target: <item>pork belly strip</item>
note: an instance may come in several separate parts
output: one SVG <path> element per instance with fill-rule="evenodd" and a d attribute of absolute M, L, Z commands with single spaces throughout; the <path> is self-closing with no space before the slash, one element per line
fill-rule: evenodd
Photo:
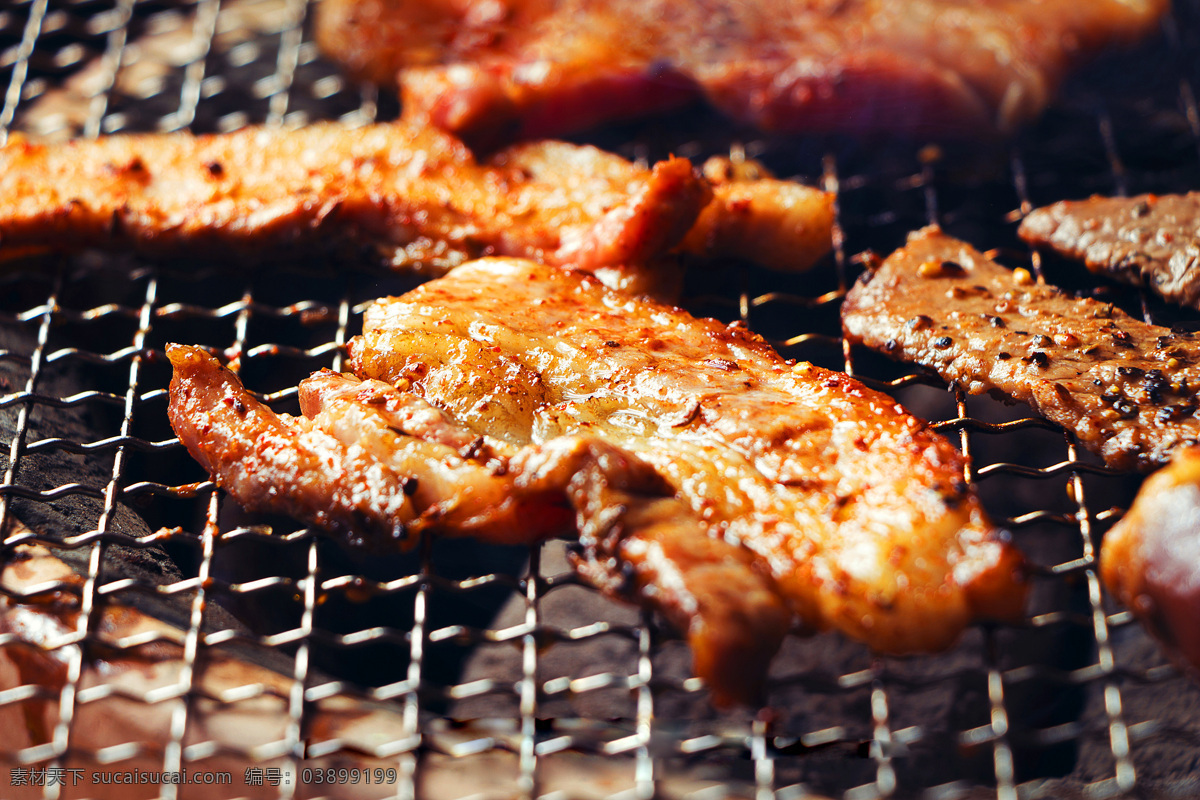
<path fill-rule="evenodd" d="M 696 174 L 688 160 L 672 158 L 647 168 L 593 147 L 548 141 L 517 145 L 480 161 L 458 140 L 435 130 L 393 123 L 354 128 L 325 122 L 296 130 L 249 128 L 223 135 L 136 134 L 40 145 L 15 137 L 0 152 L 0 256 L 27 248 L 74 250 L 90 247 L 136 250 L 157 255 L 264 257 L 298 252 L 374 252 L 396 268 L 415 266 L 435 273 L 482 254 L 508 254 L 587 269 L 647 264 L 689 238 L 685 251 L 704 257 L 734 255 L 778 268 L 805 269 L 832 248 L 832 194 L 771 177 L 708 180 Z"/>
<path fill-rule="evenodd" d="M 544 446 L 517 448 L 470 431 L 419 397 L 374 380 L 363 381 L 323 369 L 299 386 L 304 419 L 280 415 L 257 401 L 217 360 L 198 348 L 174 345 L 167 351 L 175 369 L 169 411 L 172 425 L 188 449 L 222 487 L 247 509 L 287 514 L 340 535 L 352 544 L 382 550 L 411 545 L 421 530 L 443 535 L 468 535 L 503 544 L 532 543 L 577 526 L 588 554 L 579 570 L 606 593 L 623 596 L 633 591 L 687 634 L 698 674 L 707 680 L 719 705 L 760 702 L 768 664 L 789 629 L 791 615 L 746 550 L 709 535 L 699 516 L 670 495 L 670 487 L 643 461 L 593 437 L 560 437 Z"/>
<path fill-rule="evenodd" d="M 964 478 L 966 465 L 960 452 L 894 401 L 842 374 L 786 362 L 757 335 L 673 308 L 611 292 L 589 276 L 514 259 L 489 259 L 470 263 L 401 297 L 379 300 L 365 312 L 364 333 L 351 342 L 351 366 L 360 377 L 380 379 L 424 398 L 464 424 L 518 446 L 550 447 L 562 437 L 595 437 L 646 463 L 668 484 L 675 498 L 703 523 L 698 542 L 739 542 L 793 614 L 815 629 L 836 628 L 887 653 L 945 648 L 973 618 L 1011 618 L 1021 612 L 1024 593 L 1019 556 L 991 523 Z"/>
<path fill-rule="evenodd" d="M 1022 221 L 1018 232 L 1024 240 L 1036 246 L 1049 248 L 1067 257 L 1083 261 L 1090 270 L 1136 286 L 1147 287 L 1169 301 L 1191 307 L 1200 307 L 1200 192 L 1166 195 L 1147 194 L 1129 198 L 1094 196 L 1085 200 L 1059 202 L 1033 211 Z"/>
<path fill-rule="evenodd" d="M 843 329 L 850 341 L 935 370 L 942 378 L 972 394 L 988 392 L 1029 404 L 1038 413 L 1076 435 L 1079 442 L 1117 469 L 1149 470 L 1166 462 L 1174 448 L 1200 439 L 1200 422 L 1194 414 L 1200 405 L 1200 342 L 1194 334 L 1147 324 L 1106 303 L 1089 298 L 1076 298 L 1052 286 L 1036 283 L 1026 270 L 1009 271 L 964 242 L 947 236 L 934 226 L 911 234 L 906 245 L 887 258 L 880 267 L 863 275 L 847 296 L 842 308 Z"/>
<path fill-rule="evenodd" d="M 683 237 L 710 198 L 710 190 L 685 159 L 672 159 L 646 169 L 594 148 L 551 142 L 525 145 L 480 164 L 463 144 L 440 132 L 389 123 L 354 129 L 328 122 L 294 130 L 249 128 L 225 135 L 137 134 L 42 145 L 16 139 L 0 150 L 0 244 L 6 247 L 38 246 L 58 250 L 97 246 L 162 254 L 270 254 L 282 249 L 378 248 L 397 265 L 413 263 L 446 267 L 485 253 L 503 253 L 587 267 L 646 262 L 667 251 Z"/>
<path fill-rule="evenodd" d="M 1102 577 L 1109 591 L 1136 615 L 1163 644 L 1168 654 L 1194 677 L 1200 677 L 1200 511 L 1200 447 L 1184 447 L 1175 451 L 1168 465 L 1147 478 L 1127 513 L 1104 537 L 1100 556 Z"/>
<path fill-rule="evenodd" d="M 701 98 L 740 122 L 778 131 L 869 131 L 926 135 L 968 135 L 1009 131 L 1042 111 L 1069 70 L 1104 47 L 1134 42 L 1154 31 L 1168 0 L 995 0 L 915 0 L 899 4 L 870 0 L 815 0 L 787 3 L 770 0 L 675 2 L 669 0 L 556 0 L 435 3 L 393 0 L 329 0 L 319 6 L 316 33 L 319 46 L 356 78 L 399 87 L 407 117 L 451 130 L 473 142 L 493 142 L 511 136 L 533 138 L 582 129 L 607 121 L 664 112 Z"/>

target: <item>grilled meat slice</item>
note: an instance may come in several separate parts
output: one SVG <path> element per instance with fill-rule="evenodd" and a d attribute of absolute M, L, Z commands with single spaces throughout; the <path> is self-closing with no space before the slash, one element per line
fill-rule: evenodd
<path fill-rule="evenodd" d="M 1136 286 L 1148 287 L 1169 301 L 1192 307 L 1200 307 L 1200 191 L 1179 195 L 1143 195 L 1131 198 L 1094 196 L 1085 200 L 1060 202 L 1031 212 L 1020 224 L 1019 235 L 1033 245 L 1047 247 L 1065 256 L 1083 261 L 1090 270 Z"/>
<path fill-rule="evenodd" d="M 519 260 L 493 259 L 471 263 L 400 298 L 380 300 L 366 311 L 363 335 L 352 341 L 352 367 L 360 376 L 379 379 L 419 395 L 471 428 L 519 446 L 549 447 L 561 437 L 596 437 L 651 466 L 690 513 L 703 522 L 700 538 L 740 543 L 794 614 L 814 628 L 836 628 L 887 653 L 931 650 L 949 645 L 971 619 L 1019 615 L 1023 596 L 1018 556 L 987 518 L 966 482 L 964 457 L 949 443 L 884 395 L 871 391 L 848 377 L 806 364 L 789 365 L 759 337 L 739 328 L 690 317 L 684 311 L 610 292 L 589 277 Z M 614 507 L 601 504 L 578 519 L 583 531 Z"/>
<path fill-rule="evenodd" d="M 682 238 L 710 197 L 710 190 L 685 159 L 672 159 L 647 170 L 594 148 L 548 143 L 525 145 L 480 164 L 459 141 L 439 132 L 389 123 L 354 129 L 327 122 L 292 131 L 252 128 L 222 135 L 159 134 L 125 135 L 43 146 L 16 139 L 0 150 L 0 242 L 5 247 L 33 246 L 59 250 L 87 247 L 133 248 L 152 253 L 275 253 L 280 249 L 380 248 L 395 265 L 418 264 L 447 267 L 483 253 L 502 253 L 590 267 L 646 262 L 667 251 Z"/>
<path fill-rule="evenodd" d="M 86 247 L 133 249 L 152 254 L 256 257 L 283 252 L 374 251 L 395 268 L 414 267 L 437 273 L 480 254 L 506 254 L 612 273 L 614 282 L 650 280 L 625 267 L 651 263 L 679 244 L 713 197 L 712 187 L 685 159 L 668 159 L 648 169 L 596 148 L 549 141 L 513 146 L 479 163 L 462 143 L 441 132 L 394 123 L 352 128 L 328 122 L 290 131 L 254 127 L 221 135 L 161 134 L 124 135 L 58 144 L 34 144 L 15 136 L 0 152 L 0 256 L 36 249 L 77 250 Z M 811 265 L 832 247 L 832 195 L 766 176 L 724 184 L 685 250 L 703 256 L 736 254 L 753 261 L 760 252 L 768 266 L 798 269 Z"/>
<path fill-rule="evenodd" d="M 812 628 L 837 628 L 886 652 L 926 651 L 946 646 L 975 618 L 1012 618 L 1022 611 L 1024 588 L 1020 557 L 985 515 L 964 480 L 965 461 L 952 445 L 887 398 L 838 373 L 785 362 L 755 335 L 603 288 L 593 276 L 521 260 L 492 259 L 465 265 L 403 297 L 379 301 L 368 310 L 364 334 L 352 343 L 353 363 L 363 382 L 320 372 L 300 388 L 306 419 L 270 418 L 213 360 L 194 349 L 174 347 L 171 417 L 178 434 L 223 487 L 249 506 L 283 512 L 393 546 L 423 527 L 508 542 L 536 540 L 555 532 L 555 512 L 569 507 L 582 544 L 576 568 L 603 590 L 654 608 L 687 632 L 698 673 L 707 679 L 718 703 L 757 701 L 771 657 L 795 616 Z"/>
<path fill-rule="evenodd" d="M 584 129 L 596 123 L 669 110 L 701 97 L 737 120 L 780 131 L 898 131 L 922 135 L 959 135 L 1010 130 L 1042 110 L 1071 66 L 1106 46 L 1134 41 L 1152 32 L 1168 4 L 1166 0 L 995 0 L 913 0 L 901 4 L 867 0 L 829 0 L 680 3 L 673 0 L 559 0 L 425 3 L 394 0 L 329 0 L 319 6 L 317 43 L 355 77 L 400 88 L 407 117 L 439 126 L 478 144 L 512 136 L 531 138 Z"/>
<path fill-rule="evenodd" d="M 1175 451 L 1168 465 L 1147 478 L 1128 512 L 1104 537 L 1101 552 L 1101 575 L 1109 591 L 1128 607 L 1165 646 L 1169 655 L 1194 676 L 1200 677 L 1200 500 L 1200 447 L 1184 447 Z"/>
<path fill-rule="evenodd" d="M 1065 428 L 1114 468 L 1148 470 L 1167 461 L 1174 447 L 1200 439 L 1200 340 L 1195 335 L 1145 323 L 1106 303 L 1088 298 L 1075 298 L 1052 286 L 1036 283 L 1026 270 L 1009 271 L 968 245 L 930 227 L 910 235 L 907 244 L 858 281 L 842 305 L 842 322 L 847 340 L 938 371 L 942 378 L 972 394 L 990 392 L 1031 405 L 1036 412 Z"/>

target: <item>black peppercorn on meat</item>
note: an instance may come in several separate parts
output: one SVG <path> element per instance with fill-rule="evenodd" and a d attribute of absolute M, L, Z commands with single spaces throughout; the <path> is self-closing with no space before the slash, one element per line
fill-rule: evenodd
<path fill-rule="evenodd" d="M 1100 455 L 1110 467 L 1146 471 L 1166 462 L 1174 448 L 1200 440 L 1200 337 L 1145 323 L 1104 302 L 1073 296 L 1057 288 L 1036 282 L 1026 269 L 1008 270 L 970 246 L 931 226 L 911 234 L 906 245 L 862 277 L 848 295 L 841 311 L 847 340 L 935 370 L 945 380 L 974 395 L 989 392 L 1031 405 L 1035 411 L 1075 434 L 1081 444 Z"/>

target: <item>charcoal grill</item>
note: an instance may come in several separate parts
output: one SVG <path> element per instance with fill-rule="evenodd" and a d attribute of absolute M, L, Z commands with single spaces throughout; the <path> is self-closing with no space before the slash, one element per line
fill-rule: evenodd
<path fill-rule="evenodd" d="M 138 796 L 347 796 L 365 787 L 302 781 L 305 765 L 394 767 L 374 796 L 524 798 L 1018 798 L 1200 797 L 1200 690 L 1170 666 L 1133 618 L 1105 595 L 1096 573 L 1097 543 L 1131 498 L 1138 481 L 1110 471 L 1028 410 L 948 391 L 938 380 L 845 345 L 836 311 L 865 251 L 890 252 L 910 230 L 932 222 L 1056 283 L 1096 291 L 1155 322 L 1196 328 L 1197 317 L 1128 290 L 1097 286 L 1077 268 L 1030 251 L 1014 237 L 1015 221 L 1032 206 L 1089 194 L 1200 189 L 1200 1 L 1179 0 L 1159 39 L 1132 55 L 1112 56 L 1073 79 L 1054 108 L 1012 142 L 971 144 L 760 137 L 698 111 L 591 133 L 588 140 L 642 159 L 741 150 L 776 170 L 839 192 L 835 253 L 810 274 L 789 277 L 731 264 L 690 274 L 683 304 L 697 313 L 745 321 L 788 355 L 850 372 L 932 420 L 974 458 L 970 479 L 1032 560 L 1034 591 L 1028 618 L 1013 626 L 974 626 L 953 651 L 929 657 L 880 657 L 833 634 L 790 638 L 771 675 L 769 710 L 713 711 L 680 637 L 652 616 L 605 600 L 570 574 L 560 540 L 529 549 L 426 540 L 413 553 L 368 560 L 286 520 L 248 517 L 221 496 L 175 440 L 165 420 L 166 342 L 213 346 L 238 359 L 245 382 L 281 410 L 296 412 L 295 382 L 320 366 L 338 367 L 366 300 L 409 285 L 361 266 L 275 261 L 238 273 L 213 264 L 148 262 L 118 256 L 51 257 L 0 264 L 3 451 L 0 514 L 6 549 L 46 542 L 83 577 L 3 589 L 8 614 L 68 596 L 83 613 L 59 636 L 7 624 L 0 635 L 1 797 L 83 797 L 99 788 L 14 778 L 50 768 L 233 771 L 228 788 L 141 785 Z M 50 139 L 150 130 L 226 131 L 254 123 L 292 127 L 323 118 L 358 124 L 393 118 L 399 109 L 388 95 L 346 83 L 315 51 L 305 0 L 19 0 L 0 8 L 0 131 Z M 176 678 L 164 684 L 95 685 L 87 675 L 95 660 L 142 659 L 155 643 L 175 643 Z M 102 630 L 105 608 L 150 600 L 181 611 L 175 629 L 116 638 Z M 269 670 L 215 688 L 203 678 L 216 653 Z M 329 703 L 341 703 L 345 719 L 384 718 L 366 737 L 324 734 Z M 109 565 L 139 558 L 176 565 L 132 576 Z M 248 720 L 267 706 L 281 723 L 260 735 Z M 200 724 L 215 704 L 236 717 L 233 727 Z M 62 666 L 54 675 L 12 668 L 31 659 Z M 169 723 L 154 737 L 139 722 L 160 712 Z M 277 769 L 274 782 L 253 779 L 252 768 Z M 102 734 L 88 709 L 106 703 Z"/>

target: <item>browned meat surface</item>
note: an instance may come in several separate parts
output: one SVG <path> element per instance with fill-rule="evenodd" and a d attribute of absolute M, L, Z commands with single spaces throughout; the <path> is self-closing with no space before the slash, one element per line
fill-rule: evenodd
<path fill-rule="evenodd" d="M 1101 552 L 1101 575 L 1109 590 L 1141 620 L 1153 634 L 1161 640 L 1172 657 L 1195 676 L 1200 676 L 1200 447 L 1187 447 L 1176 450 L 1169 464 L 1146 480 L 1129 511 L 1105 536 Z"/>
<path fill-rule="evenodd" d="M 1154 30 L 1168 0 L 911 0 L 902 4 L 885 0 L 748 0 L 681 3 L 674 0 L 499 0 L 328 0 L 319 7 L 317 42 L 355 77 L 400 87 L 407 117 L 456 132 L 474 142 L 493 142 L 510 136 L 539 137 L 587 127 L 603 121 L 665 111 L 701 97 L 734 118 L 772 131 L 878 131 L 946 135 L 1007 131 L 1040 112 L 1070 68 L 1102 47 L 1135 41 Z"/>
<path fill-rule="evenodd" d="M 571 509 L 580 539 L 579 572 L 603 590 L 656 609 L 687 633 L 698 673 L 708 681 L 718 703 L 757 700 L 770 659 L 795 617 L 813 629 L 837 628 L 888 653 L 945 648 L 972 619 L 1019 616 L 1025 593 L 1020 556 L 987 518 L 964 479 L 966 464 L 955 447 L 889 399 L 838 373 L 786 362 L 754 334 L 607 289 L 590 276 L 512 258 L 470 263 L 405 295 L 372 304 L 352 349 L 352 365 L 364 382 L 320 372 L 300 389 L 305 420 L 278 417 L 269 424 L 302 431 L 280 448 L 253 423 L 266 414 L 209 359 L 193 349 L 173 348 L 172 422 L 180 436 L 223 487 L 249 506 L 291 513 L 317 525 L 363 517 L 359 535 L 391 543 L 424 526 L 501 541 L 532 541 L 554 532 L 552 510 Z M 505 492 L 522 511 L 506 515 Z"/>
<path fill-rule="evenodd" d="M 196 348 L 175 345 L 167 352 L 174 368 L 168 413 L 175 431 L 189 451 L 222 486 L 236 496 L 251 510 L 281 511 L 337 532 L 403 538 L 418 515 L 403 490 L 401 477 L 367 464 L 354 463 L 334 437 L 316 429 L 306 420 L 280 416 L 245 392 L 233 374 L 220 366 L 213 357 Z M 325 469 L 326 464 L 344 465 L 336 475 Z M 290 487 L 282 494 L 277 486 Z"/>
<path fill-rule="evenodd" d="M 517 489 L 512 475 L 506 474 L 508 448 L 464 429 L 415 395 L 402 393 L 378 381 L 364 382 L 325 370 L 302 383 L 301 397 L 306 417 L 278 414 L 248 393 L 235 376 L 200 348 L 172 344 L 167 351 L 174 368 L 168 413 L 174 430 L 191 453 L 220 485 L 250 510 L 283 513 L 373 547 L 406 546 L 421 530 L 471 534 L 504 543 L 532 542 L 570 525 L 570 509 L 560 494 Z"/>
<path fill-rule="evenodd" d="M 1083 261 L 1089 269 L 1137 286 L 1148 287 L 1169 301 L 1192 307 L 1200 307 L 1200 192 L 1179 195 L 1144 195 L 1130 198 L 1094 196 L 1086 200 L 1061 202 L 1035 210 L 1023 220 L 1019 230 L 1021 237 L 1032 244 L 1050 248 L 1066 256 Z"/>
<path fill-rule="evenodd" d="M 0 153 L 0 258 L 38 249 L 73 250 L 89 247 L 132 249 L 153 254 L 249 256 L 313 251 L 332 253 L 375 251 L 394 267 L 415 267 L 438 272 L 481 254 L 506 254 L 612 273 L 612 282 L 652 286 L 652 270 L 618 269 L 652 263 L 687 239 L 685 251 L 705 257 L 734 255 L 781 269 L 806 269 L 832 248 L 832 195 L 767 175 L 733 181 L 710 170 L 714 183 L 696 174 L 688 160 L 671 158 L 648 169 L 593 147 L 546 141 L 513 146 L 480 163 L 458 140 L 434 130 L 387 123 L 354 129 L 327 122 L 291 131 L 255 127 L 224 135 L 157 134 L 125 135 L 57 144 L 34 144 L 15 136 Z"/>
<path fill-rule="evenodd" d="M 660 613 L 685 634 L 692 652 L 694 672 L 705 679 L 718 706 L 761 703 L 768 667 L 790 627 L 792 614 L 770 576 L 757 564 L 753 552 L 712 532 L 712 525 L 683 498 L 673 495 L 673 487 L 648 462 L 588 431 L 528 445 L 514 462 L 523 487 L 554 488 L 563 493 L 575 508 L 580 549 L 573 561 L 577 572 L 608 596 L 633 601 Z"/>
<path fill-rule="evenodd" d="M 847 339 L 935 370 L 946 380 L 972 394 L 990 392 L 1031 405 L 1037 412 L 1074 433 L 1080 442 L 1115 468 L 1147 470 L 1166 462 L 1175 447 L 1200 439 L 1200 422 L 1194 414 L 1200 405 L 1200 341 L 1196 335 L 1147 324 L 1106 303 L 1087 298 L 1077 299 L 1054 287 L 1035 282 L 1026 270 L 1009 271 L 966 244 L 930 227 L 910 235 L 907 244 L 862 278 L 847 296 L 841 314 Z"/>
<path fill-rule="evenodd" d="M 414 392 L 468 426 L 519 446 L 549 447 L 564 437 L 596 437 L 650 465 L 689 512 L 703 522 L 702 536 L 741 543 L 799 619 L 816 628 L 837 628 L 888 653 L 935 649 L 949 644 L 972 618 L 1019 614 L 1023 594 L 1016 554 L 987 519 L 964 479 L 965 461 L 953 446 L 888 398 L 845 376 L 805 364 L 788 364 L 759 337 L 744 330 L 690 317 L 684 311 L 615 294 L 584 275 L 554 270 L 526 261 L 495 259 L 469 264 L 400 298 L 382 300 L 367 309 L 363 334 L 351 344 L 354 371 Z M 579 524 L 585 530 L 599 509 Z"/>
<path fill-rule="evenodd" d="M 127 135 L 53 145 L 15 141 L 0 149 L 0 242 L 6 247 L 36 246 L 58 249 L 94 246 L 137 249 L 154 253 L 239 252 L 271 253 L 284 246 L 324 249 L 378 247 L 397 265 L 414 263 L 446 267 L 485 253 L 503 253 L 586 267 L 645 262 L 667 251 L 684 236 L 711 193 L 686 160 L 673 159 L 648 170 L 596 149 L 553 143 L 532 144 L 497 154 L 491 162 L 481 165 L 459 141 L 439 132 L 390 123 L 354 129 L 334 124 L 320 124 L 293 131 L 253 128 L 222 135 Z"/>
<path fill-rule="evenodd" d="M 708 534 L 708 526 L 689 508 L 670 495 L 670 486 L 640 459 L 592 437 L 559 437 L 546 445 L 520 449 L 467 429 L 418 396 L 374 380 L 361 380 L 324 370 L 301 383 L 303 419 L 277 414 L 251 396 L 232 373 L 199 348 L 173 345 L 167 351 L 175 369 L 169 413 L 173 427 L 189 451 L 232 496 L 250 510 L 287 514 L 338 534 L 352 544 L 379 549 L 410 546 L 419 532 L 472 536 L 498 543 L 529 543 L 570 530 L 575 519 L 587 554 L 579 569 L 602 590 L 618 596 L 633 591 L 687 633 L 698 673 L 709 681 L 718 705 L 759 700 L 767 666 L 789 628 L 791 615 L 745 549 Z"/>

